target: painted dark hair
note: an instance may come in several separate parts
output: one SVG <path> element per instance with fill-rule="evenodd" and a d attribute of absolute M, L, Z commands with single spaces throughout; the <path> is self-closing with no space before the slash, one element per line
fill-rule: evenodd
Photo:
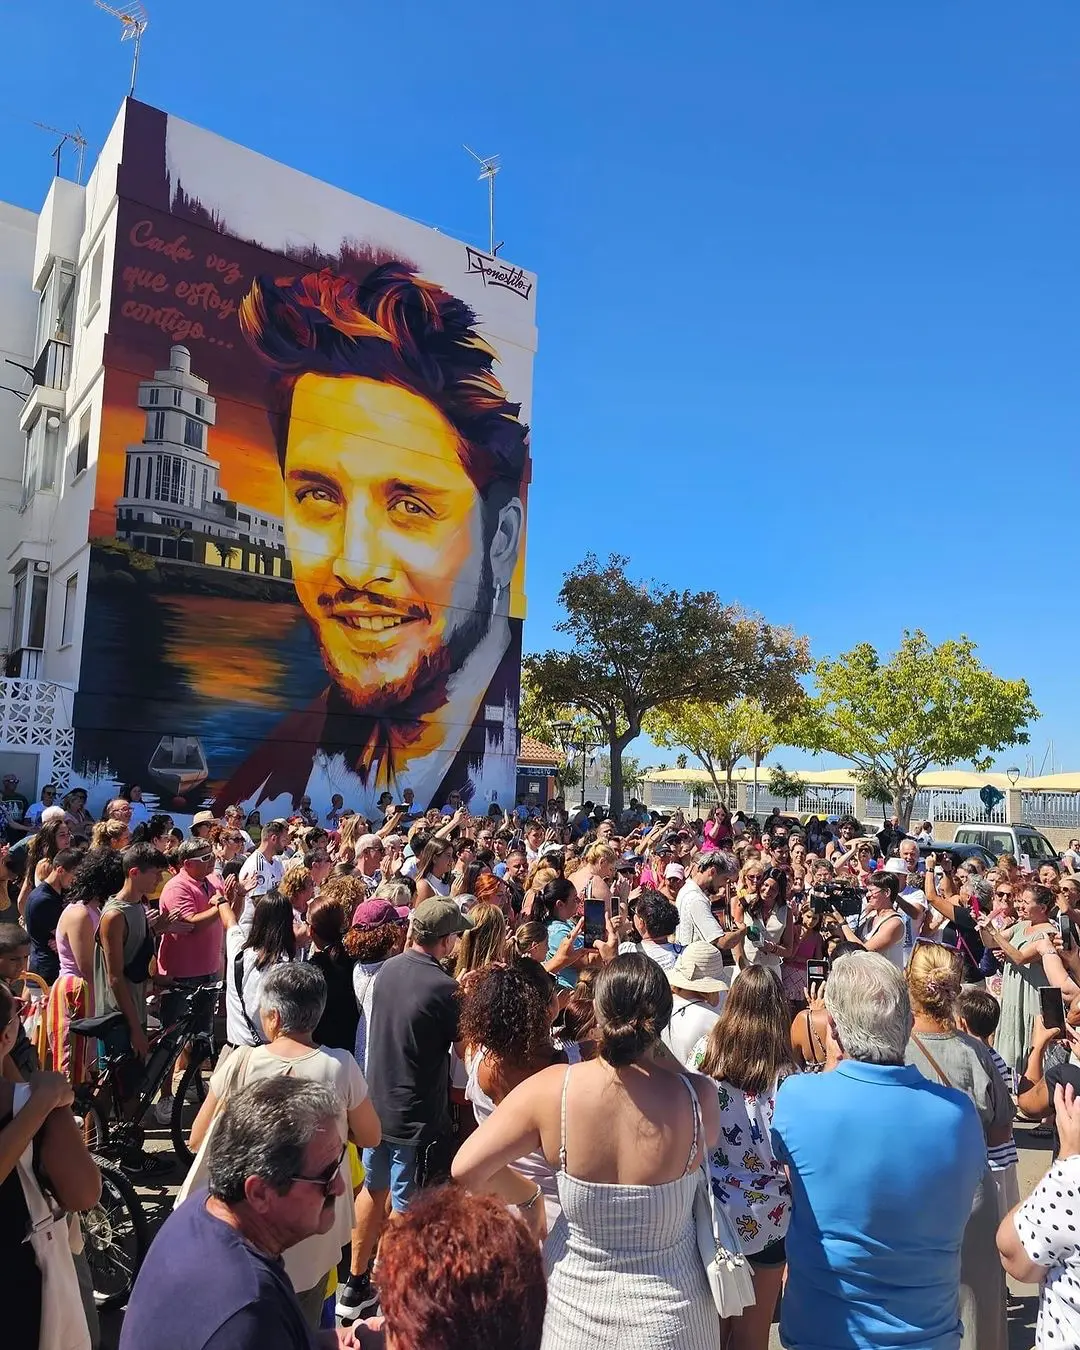
<path fill-rule="evenodd" d="M 476 331 L 477 316 L 468 305 L 399 262 L 387 262 L 373 269 L 362 282 L 326 269 L 303 276 L 278 279 L 262 276 L 255 279 L 239 310 L 240 325 L 250 344 L 272 368 L 282 402 L 272 415 L 278 458 L 284 464 L 289 410 L 296 381 L 304 374 L 368 378 L 403 387 L 435 405 L 459 435 L 462 465 L 485 500 L 494 484 L 502 484 L 499 506 L 512 497 L 527 474 L 529 432 L 519 416 L 521 405 L 510 401 L 492 369 L 497 355 Z"/>

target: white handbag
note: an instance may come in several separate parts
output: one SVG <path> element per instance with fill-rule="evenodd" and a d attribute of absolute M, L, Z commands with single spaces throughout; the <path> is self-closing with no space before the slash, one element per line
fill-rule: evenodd
<path fill-rule="evenodd" d="M 742 1251 L 741 1244 L 726 1213 L 718 1203 L 712 1189 L 705 1160 L 700 1168 L 693 1206 L 697 1244 L 716 1309 L 721 1318 L 739 1316 L 745 1308 L 756 1303 L 752 1272 Z"/>

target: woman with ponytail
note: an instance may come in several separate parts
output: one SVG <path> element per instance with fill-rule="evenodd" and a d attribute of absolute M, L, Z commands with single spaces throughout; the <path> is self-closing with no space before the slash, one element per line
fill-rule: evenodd
<path fill-rule="evenodd" d="M 471 1190 L 496 1192 L 528 1214 L 542 1201 L 539 1184 L 531 1197 L 513 1161 L 538 1150 L 555 1169 L 561 1213 L 544 1249 L 549 1282 L 543 1345 L 565 1350 L 617 1344 L 623 1350 L 714 1350 L 719 1342 L 718 1321 L 698 1251 L 692 1208 L 701 1161 L 718 1142 L 720 1118 L 716 1087 L 707 1079 L 686 1072 L 666 1051 L 660 1038 L 672 1011 L 672 993 L 664 971 L 646 955 L 633 953 L 617 956 L 599 970 L 594 982 L 596 1057 L 589 1062 L 543 1069 L 515 1087 L 461 1148 L 453 1165 L 454 1177 Z"/>

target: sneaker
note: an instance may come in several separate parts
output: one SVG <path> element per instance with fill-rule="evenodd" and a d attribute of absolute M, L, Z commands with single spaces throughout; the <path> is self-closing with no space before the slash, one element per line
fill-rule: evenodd
<path fill-rule="evenodd" d="M 338 1318 L 345 1322 L 350 1322 L 374 1316 L 378 1310 L 379 1298 L 377 1290 L 371 1285 L 369 1277 L 365 1275 L 358 1281 L 351 1280 L 338 1289 L 335 1311 Z"/>
<path fill-rule="evenodd" d="M 152 1115 L 158 1125 L 165 1126 L 170 1126 L 173 1109 L 174 1099 L 171 1095 L 161 1099 L 152 1106 Z"/>

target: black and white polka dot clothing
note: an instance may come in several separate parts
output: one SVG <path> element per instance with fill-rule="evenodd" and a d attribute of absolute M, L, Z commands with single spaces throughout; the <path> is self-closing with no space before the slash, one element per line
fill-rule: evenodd
<path fill-rule="evenodd" d="M 1032 1261 L 1048 1268 L 1039 1308 L 1036 1332 L 1036 1350 L 1073 1350 L 1080 1345 L 1080 1155 L 1057 1161 L 1015 1215 L 1015 1227 L 1023 1247 Z"/>

